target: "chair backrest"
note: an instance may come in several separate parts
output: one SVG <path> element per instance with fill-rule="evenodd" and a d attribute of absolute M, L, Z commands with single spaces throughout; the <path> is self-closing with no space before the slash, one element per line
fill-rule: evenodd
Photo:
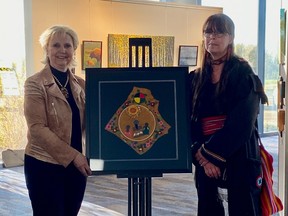
<path fill-rule="evenodd" d="M 139 58 L 142 62 L 141 67 L 152 67 L 152 38 L 129 38 L 129 67 L 139 67 Z M 139 50 L 141 53 L 141 55 L 139 55 Z M 133 63 L 134 61 L 134 65 Z"/>

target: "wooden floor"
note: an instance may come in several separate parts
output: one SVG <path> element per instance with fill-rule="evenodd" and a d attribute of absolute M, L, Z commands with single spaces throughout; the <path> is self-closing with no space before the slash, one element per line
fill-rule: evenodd
<path fill-rule="evenodd" d="M 152 177 L 152 216 L 196 216 L 197 208 L 197 196 L 193 179 L 193 175 L 189 172 L 184 174 L 164 174 L 163 177 Z M 89 177 L 86 191 L 83 203 L 80 211 L 79 216 L 124 216 L 128 215 L 128 179 L 124 178 L 118 178 L 114 175 L 108 175 L 106 176 L 95 176 Z M 31 216 L 32 212 L 28 196 L 23 173 L 23 166 L 19 167 L 7 168 L 0 168 L 0 216 Z M 277 188 L 277 176 L 278 158 L 277 137 L 268 137 L 263 139 L 263 143 L 274 158 L 274 187 Z"/>

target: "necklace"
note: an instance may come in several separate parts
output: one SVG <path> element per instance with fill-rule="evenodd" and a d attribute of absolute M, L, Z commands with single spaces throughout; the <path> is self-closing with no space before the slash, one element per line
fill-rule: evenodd
<path fill-rule="evenodd" d="M 213 60 L 211 61 L 212 65 L 219 65 L 226 61 L 226 59 L 219 59 L 217 60 Z"/>
<path fill-rule="evenodd" d="M 216 60 L 212 60 L 211 58 L 211 64 L 214 65 L 219 65 L 226 61 L 227 59 L 227 52 L 225 55 L 220 58 Z"/>
<path fill-rule="evenodd" d="M 65 85 L 63 86 L 60 81 L 56 78 L 57 77 L 52 74 L 55 80 L 59 86 L 60 88 L 60 90 L 65 97 L 65 98 L 69 98 L 69 94 L 67 88 L 66 87 L 68 83 L 69 79 L 69 76 L 67 76 L 67 79 Z"/>

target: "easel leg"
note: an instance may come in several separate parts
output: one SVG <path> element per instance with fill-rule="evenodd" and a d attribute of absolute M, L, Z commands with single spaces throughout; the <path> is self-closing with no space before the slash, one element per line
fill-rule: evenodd
<path fill-rule="evenodd" d="M 132 188 L 131 190 L 132 186 L 132 178 L 128 178 L 128 216 L 131 216 L 132 199 Z"/>
<path fill-rule="evenodd" d="M 152 181 L 151 177 L 142 177 L 140 178 L 128 178 L 128 216 L 132 216 L 132 210 L 133 212 L 133 216 L 151 216 L 152 214 L 152 188 L 151 190 Z"/>
<path fill-rule="evenodd" d="M 146 216 L 151 216 L 152 214 L 152 210 L 151 212 L 152 206 L 152 191 L 151 186 L 152 181 L 151 177 L 147 177 L 148 178 L 145 178 L 146 194 Z"/>
<path fill-rule="evenodd" d="M 138 189 L 139 185 L 138 182 L 138 178 L 133 178 L 133 216 L 138 216 L 138 201 L 139 203 L 138 194 Z"/>
<path fill-rule="evenodd" d="M 145 201 L 144 203 L 145 199 L 145 178 L 140 178 L 138 179 L 139 181 L 139 202 L 140 212 L 140 216 L 144 216 L 145 214 Z"/>

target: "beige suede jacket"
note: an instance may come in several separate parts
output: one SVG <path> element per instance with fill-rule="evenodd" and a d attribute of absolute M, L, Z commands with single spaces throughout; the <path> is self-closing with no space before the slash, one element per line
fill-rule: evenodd
<path fill-rule="evenodd" d="M 24 112 L 28 127 L 28 135 L 27 133 L 28 142 L 24 153 L 39 160 L 55 164 L 59 164 L 65 167 L 69 165 L 79 153 L 79 152 L 72 147 L 70 145 L 72 126 L 72 113 L 69 105 L 66 99 L 61 92 L 54 80 L 49 65 L 46 65 L 44 69 L 28 78 L 25 83 Z M 81 78 L 76 76 L 69 71 L 70 80 L 69 81 L 74 99 L 79 109 L 81 122 L 82 134 L 82 148 L 85 155 L 85 81 Z"/>

